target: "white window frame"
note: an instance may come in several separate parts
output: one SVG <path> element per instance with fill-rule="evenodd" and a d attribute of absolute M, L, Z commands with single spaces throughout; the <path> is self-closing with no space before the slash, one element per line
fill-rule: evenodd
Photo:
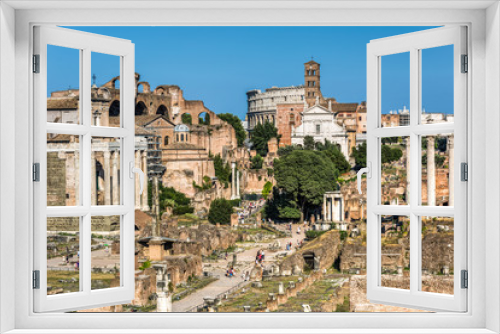
<path fill-rule="evenodd" d="M 134 195 L 134 174 L 130 172 L 131 165 L 135 166 L 134 157 L 135 134 L 134 109 L 135 80 L 134 61 L 134 44 L 126 40 L 57 27 L 35 26 L 34 31 L 34 53 L 39 55 L 39 73 L 33 74 L 34 94 L 34 148 L 34 162 L 39 163 L 40 181 L 33 183 L 34 207 L 34 253 L 33 257 L 34 269 L 39 271 L 39 289 L 34 289 L 34 312 L 42 312 L 72 310 L 112 304 L 120 304 L 130 302 L 135 296 L 134 267 L 134 224 L 135 220 Z M 78 50 L 80 62 L 79 73 L 80 84 L 79 89 L 80 93 L 79 124 L 47 123 L 47 45 L 51 45 Z M 79 229 L 80 235 L 79 250 L 79 291 L 65 294 L 47 295 L 47 221 L 48 217 L 80 217 Z M 74 206 L 47 206 L 47 133 L 78 135 L 80 156 L 78 170 L 80 182 L 79 193 L 79 202 Z M 120 286 L 111 288 L 91 290 L 91 216 L 111 216 L 120 215 Z M 107 127 L 91 125 L 92 115 L 91 104 L 91 58 L 93 52 L 119 57 L 121 86 L 120 95 L 120 127 Z M 120 138 L 120 193 L 121 205 L 91 205 L 91 177 L 91 164 L 96 162 L 91 160 L 92 142 L 93 137 Z"/>
<path fill-rule="evenodd" d="M 467 163 L 467 134 L 466 127 L 467 105 L 467 73 L 461 73 L 461 56 L 467 54 L 466 27 L 458 26 L 443 27 L 375 40 L 371 41 L 367 47 L 367 78 L 367 117 L 368 121 L 367 140 L 367 161 L 371 171 L 367 180 L 367 298 L 373 302 L 429 310 L 466 311 L 467 290 L 461 288 L 461 270 L 467 270 L 467 240 L 466 236 L 467 218 L 467 182 L 461 182 L 460 163 Z M 422 249 L 421 220 L 422 216 L 443 217 L 454 217 L 454 287 L 452 295 L 425 292 L 421 291 L 421 253 Z M 454 123 L 422 124 L 421 119 L 422 87 L 421 76 L 423 50 L 447 45 L 453 45 L 453 75 Z M 454 179 L 455 203 L 454 207 L 421 205 L 421 136 L 454 133 L 455 152 L 454 159 L 455 172 Z M 410 220 L 410 290 L 385 287 L 381 286 L 381 215 L 396 215 L 407 216 Z M 383 71 L 382 62 L 383 56 L 409 53 L 410 126 L 382 127 L 381 116 L 382 82 L 381 78 Z M 409 175 L 410 197 L 408 205 L 384 205 L 381 201 L 381 139 L 388 137 L 408 137 L 410 141 L 410 168 Z"/>
<path fill-rule="evenodd" d="M 11 333 L 41 333 L 44 328 L 53 333 L 77 333 L 69 328 L 94 329 L 92 333 L 107 333 L 116 332 L 138 333 L 153 332 L 154 328 L 167 332 L 235 332 L 235 328 L 260 328 L 258 333 L 296 333 L 305 331 L 328 333 L 413 333 L 417 332 L 448 333 L 494 333 L 500 331 L 498 315 L 500 311 L 499 290 L 500 263 L 499 259 L 500 231 L 497 223 L 500 217 L 500 176 L 497 172 L 500 156 L 499 150 L 486 151 L 486 133 L 491 147 L 499 147 L 500 71 L 500 12 L 496 1 L 477 2 L 471 1 L 456 2 L 438 1 L 429 2 L 401 1 L 396 4 L 383 1 L 371 1 L 368 9 L 366 2 L 340 1 L 321 3 L 296 1 L 290 9 L 290 3 L 274 2 L 273 10 L 261 2 L 226 4 L 223 10 L 218 2 L 205 2 L 194 9 L 188 1 L 184 6 L 178 3 L 123 2 L 133 9 L 116 9 L 116 3 L 101 1 L 97 10 L 95 2 L 11 2 L 0 4 L 0 62 L 2 73 L 0 80 L 1 105 L 0 140 L 1 215 L 0 282 L 0 317 L 2 331 L 15 330 Z M 469 115 L 468 130 L 472 135 L 469 144 L 470 159 L 469 218 L 475 230 L 469 229 L 469 268 L 468 313 L 404 314 L 167 314 L 160 316 L 152 314 L 78 314 L 32 314 L 31 263 L 26 260 L 32 240 L 29 236 L 34 213 L 26 209 L 31 203 L 25 199 L 33 191 L 30 179 L 31 163 L 32 104 L 27 98 L 31 93 L 30 57 L 31 53 L 31 32 L 33 24 L 55 24 L 64 25 L 331 25 L 421 25 L 466 24 L 469 28 L 469 54 L 471 58 L 469 82 Z M 16 97 L 14 101 L 3 98 L 6 93 Z M 15 110 L 15 128 L 12 127 L 12 110 Z M 486 248 L 489 264 L 485 265 Z M 133 330 L 139 323 L 143 329 Z M 44 8 L 61 9 L 57 10 L 39 10 Z M 16 189 L 14 199 L 11 189 Z"/>

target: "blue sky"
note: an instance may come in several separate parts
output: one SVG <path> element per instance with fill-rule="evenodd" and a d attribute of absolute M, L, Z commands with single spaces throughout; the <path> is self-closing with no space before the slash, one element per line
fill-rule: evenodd
<path fill-rule="evenodd" d="M 207 107 L 217 113 L 233 113 L 244 119 L 247 107 L 245 92 L 252 89 L 263 89 L 275 86 L 303 85 L 303 64 L 312 58 L 321 64 L 321 87 L 324 96 L 334 97 L 340 102 L 360 102 L 366 100 L 366 45 L 370 40 L 427 29 L 427 27 L 70 27 L 79 30 L 132 40 L 136 47 L 136 72 L 140 73 L 141 79 L 150 83 L 152 89 L 161 84 L 175 84 L 182 88 L 186 99 L 203 100 Z M 423 105 L 427 112 L 453 113 L 452 65 L 451 61 L 452 46 L 423 51 L 422 93 Z M 399 109 L 409 104 L 409 58 L 405 54 L 385 57 L 382 61 L 382 107 L 384 114 L 392 109 Z M 78 87 L 78 52 L 51 46 L 48 58 L 49 73 L 48 91 Z M 96 84 L 101 85 L 119 73 L 117 57 L 105 55 L 92 55 L 92 71 L 96 76 Z"/>

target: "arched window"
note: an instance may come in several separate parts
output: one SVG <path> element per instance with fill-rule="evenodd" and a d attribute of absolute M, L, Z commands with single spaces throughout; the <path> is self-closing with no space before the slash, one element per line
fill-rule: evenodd
<path fill-rule="evenodd" d="M 185 141 L 184 140 L 184 134 L 181 134 L 181 142 Z"/>
<path fill-rule="evenodd" d="M 135 109 L 135 114 L 136 116 L 140 115 L 144 115 L 147 114 L 148 109 L 144 103 L 145 102 L 139 101 L 136 106 Z"/>
<path fill-rule="evenodd" d="M 164 146 L 167 146 L 169 143 L 169 138 L 170 137 L 166 136 L 164 138 Z"/>
<path fill-rule="evenodd" d="M 109 108 L 109 116 L 114 117 L 119 116 L 120 114 L 120 103 L 118 100 L 114 100 L 111 104 Z"/>
<path fill-rule="evenodd" d="M 167 108 L 164 105 L 160 105 L 157 109 L 156 114 L 160 114 L 163 115 L 168 116 L 168 112 Z"/>
<path fill-rule="evenodd" d="M 179 142 L 179 136 L 177 133 L 176 137 L 176 141 Z"/>

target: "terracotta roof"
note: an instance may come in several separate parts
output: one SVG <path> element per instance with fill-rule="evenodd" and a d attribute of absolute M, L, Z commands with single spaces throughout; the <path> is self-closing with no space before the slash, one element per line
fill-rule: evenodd
<path fill-rule="evenodd" d="M 51 110 L 56 109 L 77 109 L 79 100 L 77 98 L 57 99 L 53 99 L 49 98 L 48 100 L 47 98 L 47 109 Z"/>
<path fill-rule="evenodd" d="M 135 124 L 139 126 L 143 126 L 147 125 L 156 120 L 161 118 L 163 119 L 172 125 L 174 125 L 170 120 L 163 115 L 157 114 L 155 115 L 145 115 L 135 116 Z"/>
<path fill-rule="evenodd" d="M 313 60 L 309 60 L 311 61 L 304 63 L 307 64 L 320 64 L 318 63 Z"/>
<path fill-rule="evenodd" d="M 148 130 L 143 127 L 135 125 L 135 135 L 151 136 L 155 136 L 157 135 L 153 132 Z"/>
<path fill-rule="evenodd" d="M 183 150 L 181 149 L 190 150 L 205 150 L 201 147 L 199 147 L 193 144 L 188 143 L 184 143 L 176 142 L 174 143 L 168 144 L 166 148 L 163 149 L 168 150 Z"/>
<path fill-rule="evenodd" d="M 332 111 L 337 112 L 355 112 L 358 106 L 358 104 L 356 103 L 335 103 L 337 104 L 332 104 Z"/>

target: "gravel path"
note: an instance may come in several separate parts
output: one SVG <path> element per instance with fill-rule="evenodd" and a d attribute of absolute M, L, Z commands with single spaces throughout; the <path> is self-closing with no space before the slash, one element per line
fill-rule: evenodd
<path fill-rule="evenodd" d="M 220 275 L 220 279 L 178 301 L 174 301 L 173 306 L 173 312 L 185 312 L 193 307 L 203 304 L 203 297 L 209 297 L 214 298 L 219 294 L 224 292 L 236 286 L 243 281 L 242 273 L 251 270 L 255 264 L 255 257 L 259 249 L 263 249 L 265 253 L 264 267 L 276 261 L 276 255 L 281 252 L 285 251 L 285 247 L 286 243 L 291 241 L 293 244 L 293 250 L 288 252 L 293 255 L 298 240 L 302 240 L 305 236 L 302 225 L 300 234 L 296 233 L 298 225 L 293 225 L 293 237 L 282 238 L 278 239 L 281 244 L 281 250 L 274 252 L 268 250 L 269 243 L 262 243 L 256 244 L 251 248 L 237 254 L 238 265 L 236 269 L 236 275 L 231 278 L 226 277 L 225 274 L 228 263 L 232 260 L 232 256 L 228 256 L 228 261 L 224 259 L 220 260 L 216 263 L 210 264 L 210 267 L 205 267 L 205 271 L 210 272 L 215 275 Z"/>

